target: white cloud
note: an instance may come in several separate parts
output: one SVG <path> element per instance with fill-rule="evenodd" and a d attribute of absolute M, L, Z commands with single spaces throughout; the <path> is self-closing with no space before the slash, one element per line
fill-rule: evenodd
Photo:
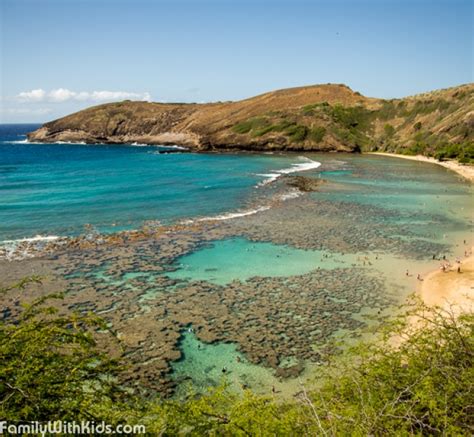
<path fill-rule="evenodd" d="M 61 88 L 50 91 L 46 97 L 50 100 L 48 101 L 57 102 L 64 102 L 73 99 L 78 94 L 74 92 L 67 89 Z"/>
<path fill-rule="evenodd" d="M 34 89 L 36 90 L 27 91 L 19 93 L 17 97 L 20 101 L 36 102 L 43 101 L 46 96 L 46 92 L 42 89 Z"/>
<path fill-rule="evenodd" d="M 151 101 L 151 96 L 149 92 L 141 93 L 119 91 L 109 91 L 105 90 L 88 92 L 84 91 L 78 92 L 63 88 L 58 88 L 47 92 L 41 89 L 21 92 L 16 96 L 16 100 L 23 102 L 47 102 L 60 103 L 73 100 L 76 101 L 82 101 L 101 102 L 123 100 L 132 100 Z"/>

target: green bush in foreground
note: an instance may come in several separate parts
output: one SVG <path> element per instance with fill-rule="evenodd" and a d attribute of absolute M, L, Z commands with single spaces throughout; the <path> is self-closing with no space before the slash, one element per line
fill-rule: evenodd
<path fill-rule="evenodd" d="M 186 401 L 135 398 L 122 389 L 113 376 L 119 372 L 118 365 L 97 351 L 89 332 L 97 320 L 78 316 L 60 317 L 44 307 L 44 302 L 39 301 L 27 308 L 16 322 L 0 323 L 0 415 L 7 420 L 77 420 L 87 418 L 111 423 L 144 424 L 151 435 L 223 435 L 228 436 L 353 435 L 471 435 L 474 431 L 473 391 L 474 317 L 470 312 L 456 317 L 452 313 L 417 305 L 408 313 L 387 324 L 377 341 L 363 343 L 334 357 L 331 364 L 322 368 L 314 385 L 302 387 L 296 399 L 283 401 L 245 391 L 243 395 L 232 393 L 221 387 L 199 396 L 190 393 Z M 407 327 L 407 317 L 415 316 L 421 321 L 417 329 Z M 394 347 L 388 339 L 403 338 L 398 347 Z"/>
<path fill-rule="evenodd" d="M 17 320 L 7 323 L 0 323 L 0 416 L 10 421 L 50 420 L 54 419 L 69 420 L 93 420 L 102 417 L 96 410 L 96 404 L 111 404 L 126 396 L 124 391 L 113 381 L 120 368 L 118 363 L 99 351 L 91 334 L 91 330 L 104 329 L 106 323 L 97 317 L 76 315 L 60 316 L 55 309 L 44 305 L 46 301 L 60 299 L 61 295 L 50 295 L 23 306 Z M 32 280 L 27 280 L 9 289 L 0 289 L 3 293 L 22 287 Z"/>

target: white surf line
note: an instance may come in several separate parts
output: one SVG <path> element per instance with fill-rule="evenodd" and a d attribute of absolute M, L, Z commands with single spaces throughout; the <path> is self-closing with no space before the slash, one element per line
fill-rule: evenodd
<path fill-rule="evenodd" d="M 142 143 L 135 142 L 131 143 L 123 143 L 123 145 L 125 145 L 137 147 L 159 147 L 164 149 L 179 150 L 190 150 L 187 148 L 182 146 L 176 145 L 170 145 L 152 144 L 148 144 Z"/>
<path fill-rule="evenodd" d="M 42 142 L 30 141 L 27 139 L 23 139 L 25 140 L 4 140 L 0 142 L 3 144 L 29 144 L 46 145 L 50 144 L 59 145 L 57 144 L 64 145 L 87 145 L 87 143 L 85 142 L 74 142 L 64 141 L 46 142 L 48 143 Z"/>
<path fill-rule="evenodd" d="M 213 221 L 222 221 L 251 215 L 268 210 L 272 207 L 268 206 L 261 206 L 261 207 L 245 211 L 237 212 L 231 212 L 220 215 L 214 216 L 202 217 L 204 218 L 186 220 L 181 222 L 183 224 L 190 224 L 198 222 Z"/>
<path fill-rule="evenodd" d="M 10 240 L 6 240 L 0 241 L 0 259 L 5 259 L 8 261 L 21 260 L 34 257 L 34 250 L 40 246 L 38 244 L 64 240 L 67 237 L 61 237 L 53 235 L 45 236 L 37 235 L 33 237 Z"/>
<path fill-rule="evenodd" d="M 275 181 L 283 175 L 299 172 L 315 169 L 321 166 L 321 162 L 314 161 L 306 157 L 298 157 L 306 162 L 292 164 L 291 167 L 274 171 L 274 172 L 266 174 L 257 174 L 257 176 L 261 176 L 266 178 L 265 180 L 257 184 L 256 187 L 259 187 L 267 185 Z"/>
<path fill-rule="evenodd" d="M 26 238 L 24 238 L 12 240 L 6 240 L 0 241 L 0 245 L 5 244 L 12 244 L 26 242 L 50 241 L 53 241 L 64 237 L 57 236 L 51 235 L 53 236 L 49 236 L 35 235 L 37 236 Z"/>
<path fill-rule="evenodd" d="M 45 145 L 49 144 L 58 145 L 114 145 L 110 143 L 99 143 L 101 142 L 93 143 L 66 141 L 42 142 L 29 141 L 27 138 L 22 140 L 2 140 L 0 143 L 5 144 L 9 143 L 12 144 L 40 144 Z M 177 150 L 190 150 L 187 148 L 182 146 L 176 145 L 147 144 L 144 143 L 132 142 L 134 143 L 116 143 L 119 145 L 139 147 L 160 147 L 164 149 Z"/>

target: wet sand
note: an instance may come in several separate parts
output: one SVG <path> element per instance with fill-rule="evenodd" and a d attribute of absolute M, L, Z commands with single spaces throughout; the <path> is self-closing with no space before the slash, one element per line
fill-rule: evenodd
<path fill-rule="evenodd" d="M 372 152 L 369 154 L 391 157 L 430 163 L 439 165 L 444 167 L 455 172 L 471 182 L 474 182 L 474 166 L 468 165 L 464 165 L 454 161 L 439 161 L 434 158 L 424 156 L 420 155 L 413 156 L 380 152 Z"/>

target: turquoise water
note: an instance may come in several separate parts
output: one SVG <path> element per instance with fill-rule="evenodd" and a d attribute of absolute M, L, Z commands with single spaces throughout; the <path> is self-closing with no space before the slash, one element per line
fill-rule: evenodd
<path fill-rule="evenodd" d="M 471 203 L 473 191 L 471 186 L 464 179 L 453 172 L 438 166 L 414 161 L 376 156 L 360 156 L 354 155 L 351 160 L 344 160 L 346 164 L 341 164 L 346 170 L 334 171 L 326 171 L 321 166 L 321 177 L 344 184 L 344 188 L 333 191 L 318 193 L 311 195 L 316 199 L 351 202 L 376 206 L 396 210 L 400 216 L 404 213 L 416 213 L 423 214 L 426 219 L 419 224 L 429 224 L 430 216 L 437 215 L 457 223 L 461 221 L 468 222 L 472 219 L 473 208 Z"/>
<path fill-rule="evenodd" d="M 145 146 L 59 144 L 27 144 L 24 135 L 39 126 L 33 125 L 0 125 L 0 241 L 43 235 L 72 235 L 84 232 L 84 224 L 91 224 L 103 232 L 138 228 L 147 220 L 171 221 L 191 217 L 216 215 L 244 206 L 255 189 L 255 185 L 265 179 L 262 175 L 298 162 L 298 156 L 289 157 L 242 154 L 213 155 L 209 154 L 181 153 L 177 150 L 160 147 Z"/>
<path fill-rule="evenodd" d="M 182 335 L 179 346 L 182 356 L 180 360 L 172 363 L 173 378 L 181 383 L 176 394 L 179 398 L 181 393 L 188 396 L 190 386 L 196 392 L 205 392 L 210 388 L 225 384 L 231 391 L 238 392 L 251 387 L 254 391 L 268 394 L 272 387 L 280 395 L 287 395 L 289 391 L 293 393 L 301 388 L 300 384 L 306 379 L 304 375 L 284 381 L 276 377 L 272 369 L 250 363 L 243 354 L 239 352 L 235 343 L 217 343 L 209 344 L 200 341 L 192 331 L 186 330 Z M 282 360 L 281 367 L 289 366 L 298 362 L 289 356 L 286 360 Z"/>
<path fill-rule="evenodd" d="M 167 223 L 189 218 L 214 216 L 256 207 L 265 195 L 265 188 L 257 187 L 276 171 L 312 160 L 320 162 L 322 167 L 305 172 L 309 176 L 320 176 L 336 184 L 310 195 L 316 200 L 373 206 L 391 212 L 382 219 L 388 223 L 406 224 L 407 230 L 435 240 L 454 232 L 466 231 L 472 218 L 472 188 L 453 173 L 439 166 L 378 156 L 320 154 L 290 155 L 248 154 L 210 154 L 180 153 L 176 149 L 148 146 L 58 144 L 30 144 L 25 142 L 25 133 L 38 127 L 34 125 L 0 125 L 0 241 L 31 237 L 38 235 L 75 235 L 84 232 L 87 223 L 104 233 L 125 229 L 136 229 L 150 219 Z M 276 256 L 270 267 L 278 274 L 279 269 L 293 269 L 292 264 L 300 264 L 305 271 L 310 265 L 294 252 L 288 265 L 282 265 Z M 250 274 L 262 274 L 243 258 L 238 260 Z M 265 259 L 265 250 L 262 246 L 250 256 Z M 230 273 L 241 275 L 244 269 Z M 215 252 L 205 252 L 206 257 L 211 256 Z"/>
<path fill-rule="evenodd" d="M 236 280 L 246 280 L 255 276 L 266 276 L 279 277 L 305 274 L 317 268 L 326 269 L 332 269 L 350 266 L 355 263 L 355 256 L 351 255 L 331 254 L 325 251 L 313 250 L 303 250 L 284 245 L 277 245 L 265 242 L 255 242 L 242 238 L 234 238 L 214 242 L 212 245 L 179 258 L 176 264 L 179 268 L 175 271 L 166 274 L 174 279 L 203 280 L 223 285 Z"/>

